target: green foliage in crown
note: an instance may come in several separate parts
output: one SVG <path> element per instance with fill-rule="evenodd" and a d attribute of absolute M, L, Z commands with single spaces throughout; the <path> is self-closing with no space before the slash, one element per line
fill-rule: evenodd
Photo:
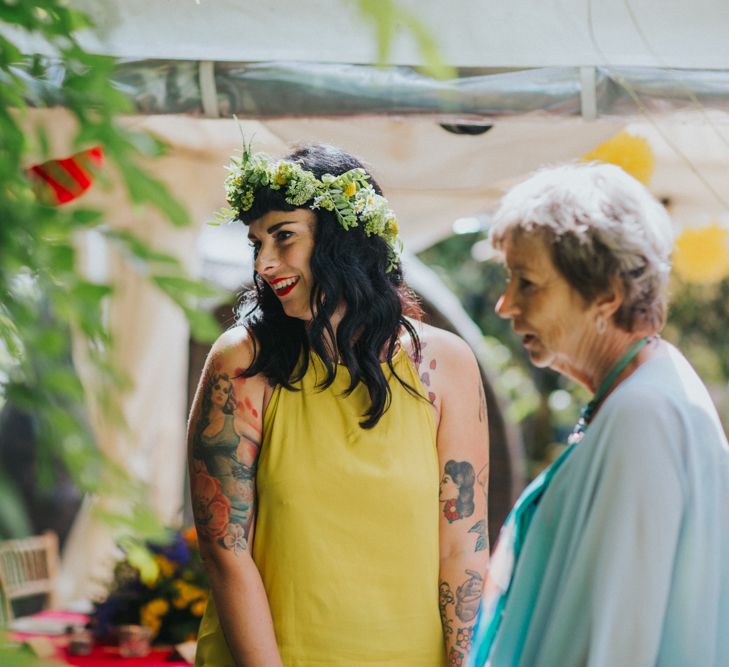
<path fill-rule="evenodd" d="M 297 163 L 283 160 L 273 162 L 263 153 L 252 153 L 249 146 L 245 146 L 242 155 L 231 159 L 225 183 L 226 198 L 231 209 L 222 210 L 220 217 L 222 221 L 229 222 L 241 219 L 244 213 L 251 209 L 258 189 L 266 187 L 276 190 L 283 189 L 285 202 L 297 207 L 307 207 L 313 210 L 322 209 L 333 212 L 343 228 L 347 230 L 361 225 L 367 236 L 376 235 L 382 237 L 389 246 L 388 272 L 397 264 L 402 247 L 398 234 L 397 219 L 386 198 L 376 193 L 369 180 L 368 174 L 361 168 L 356 168 L 339 175 L 324 174 L 320 179 Z"/>

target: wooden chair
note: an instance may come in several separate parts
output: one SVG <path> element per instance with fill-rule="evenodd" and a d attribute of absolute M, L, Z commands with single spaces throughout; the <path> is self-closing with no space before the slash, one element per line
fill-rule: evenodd
<path fill-rule="evenodd" d="M 5 587 L 1 576 L 0 579 L 0 630 L 6 627 L 12 619 L 13 615 L 11 605 L 5 591 Z"/>
<path fill-rule="evenodd" d="M 49 531 L 38 536 L 0 541 L 0 596 L 4 609 L 0 614 L 6 616 L 6 621 L 13 618 L 12 604 L 13 600 L 27 597 L 45 595 L 44 608 L 52 608 L 55 604 L 55 583 L 59 558 L 59 547 L 56 533 Z"/>

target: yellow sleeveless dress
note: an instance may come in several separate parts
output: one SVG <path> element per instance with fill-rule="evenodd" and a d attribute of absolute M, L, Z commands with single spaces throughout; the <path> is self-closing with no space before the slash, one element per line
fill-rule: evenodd
<path fill-rule="evenodd" d="M 439 546 L 438 531 L 438 501 L 439 479 L 434 416 L 430 404 L 409 394 L 397 380 L 391 377 L 392 405 L 373 429 L 363 430 L 358 424 L 369 401 L 365 386 L 360 385 L 347 397 L 342 395 L 350 380 L 346 367 L 339 366 L 334 384 L 322 392 L 314 385 L 325 376 L 321 360 L 314 355 L 297 393 L 277 387 L 264 417 L 263 444 L 257 471 L 258 503 L 253 552 L 268 597 L 280 652 L 285 667 L 443 667 L 446 663 L 438 603 Z M 196 665 L 215 667 L 233 666 L 211 599 L 201 624 Z M 405 350 L 401 348 L 392 361 L 399 376 L 421 392 L 423 386 Z"/>

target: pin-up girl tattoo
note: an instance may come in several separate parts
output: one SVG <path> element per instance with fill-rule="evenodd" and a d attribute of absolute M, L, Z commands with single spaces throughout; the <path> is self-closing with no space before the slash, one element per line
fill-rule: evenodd
<path fill-rule="evenodd" d="M 443 505 L 442 510 L 445 517 L 450 523 L 472 515 L 475 509 L 474 496 L 475 473 L 472 465 L 465 461 L 458 462 L 450 459 L 445 465 L 443 476 L 440 483 L 440 501 Z"/>
<path fill-rule="evenodd" d="M 255 476 L 255 461 L 259 444 L 244 433 L 235 413 L 237 405 L 231 380 L 227 374 L 213 374 L 208 382 L 203 398 L 200 420 L 192 451 L 194 459 L 199 462 L 193 482 L 195 493 L 194 509 L 201 536 L 212 539 L 237 552 L 245 548 L 247 543 L 247 533 L 253 508 L 253 488 L 250 482 Z"/>

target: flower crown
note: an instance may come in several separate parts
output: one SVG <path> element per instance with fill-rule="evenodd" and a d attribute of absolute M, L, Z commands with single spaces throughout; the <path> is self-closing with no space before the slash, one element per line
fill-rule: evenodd
<path fill-rule="evenodd" d="M 345 230 L 362 225 L 366 236 L 376 235 L 381 237 L 388 243 L 389 251 L 388 273 L 396 266 L 402 249 L 402 244 L 398 236 L 397 219 L 386 198 L 376 193 L 364 169 L 356 168 L 339 175 L 324 174 L 320 179 L 297 163 L 284 160 L 273 162 L 263 153 L 252 153 L 249 145 L 244 145 L 242 156 L 232 158 L 225 181 L 226 198 L 232 210 L 222 210 L 222 219 L 227 222 L 239 220 L 252 207 L 258 188 L 268 187 L 274 190 L 284 189 L 284 200 L 293 206 L 316 210 L 320 208 L 334 212 L 339 223 Z"/>

